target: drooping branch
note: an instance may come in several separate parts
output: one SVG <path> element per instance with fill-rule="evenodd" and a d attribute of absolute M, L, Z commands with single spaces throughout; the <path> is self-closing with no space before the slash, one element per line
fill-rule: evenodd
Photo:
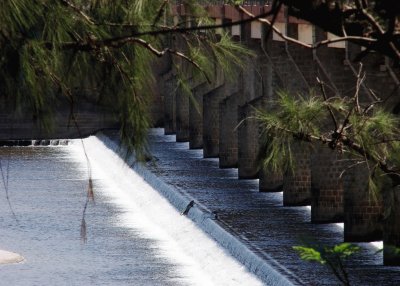
<path fill-rule="evenodd" d="M 374 164 L 378 165 L 381 170 L 387 175 L 389 176 L 393 183 L 393 185 L 400 185 L 400 170 L 390 167 L 386 162 L 381 160 L 373 155 L 360 145 L 350 138 L 346 136 L 342 136 L 338 139 L 334 138 L 330 138 L 323 136 L 318 136 L 314 134 L 301 132 L 287 128 L 283 128 L 279 126 L 273 126 L 273 128 L 282 132 L 287 133 L 292 135 L 295 140 L 301 141 L 309 143 L 315 142 L 319 142 L 322 144 L 326 144 L 331 145 L 332 142 L 339 142 L 350 150 L 361 156 Z M 333 134 L 331 132 L 331 137 Z"/>
<path fill-rule="evenodd" d="M 90 38 L 86 41 L 80 41 L 64 43 L 59 45 L 59 48 L 65 50 L 93 51 L 99 50 L 106 47 L 111 48 L 120 48 L 125 45 L 131 43 L 137 44 L 145 48 L 152 53 L 158 57 L 161 57 L 168 53 L 184 59 L 195 67 L 200 70 L 206 79 L 210 84 L 211 80 L 207 74 L 200 66 L 200 65 L 188 56 L 181 52 L 170 48 L 165 48 L 161 50 L 156 49 L 153 45 L 143 39 L 135 37 L 128 36 L 126 37 L 121 37 L 111 38 L 103 40 L 98 40 L 94 38 Z M 44 44 L 48 49 L 52 49 L 54 47 L 52 43 L 48 42 Z"/>
<path fill-rule="evenodd" d="M 334 130 L 338 130 L 338 123 L 336 118 L 333 112 L 331 107 L 327 103 L 327 108 L 330 115 L 335 128 Z M 325 102 L 327 102 L 328 99 L 326 93 L 325 89 L 325 85 L 317 76 L 317 81 L 320 86 L 320 89 Z"/>
<path fill-rule="evenodd" d="M 71 8 L 74 12 L 78 14 L 86 21 L 90 24 L 94 24 L 95 22 L 83 11 L 78 7 L 69 1 L 67 0 L 58 0 L 65 6 Z"/>
<path fill-rule="evenodd" d="M 286 41 L 307 48 L 312 49 L 316 49 L 322 46 L 325 46 L 329 44 L 346 41 L 351 41 L 356 42 L 360 44 L 372 44 L 377 43 L 377 39 L 359 36 L 346 36 L 330 39 L 319 41 L 315 43 L 311 44 L 306 43 L 293 38 L 286 35 L 275 26 L 272 22 L 265 18 L 258 18 L 242 6 L 238 6 L 238 9 L 249 17 L 262 23 L 264 23 L 271 27 L 274 32 L 281 38 Z"/>
<path fill-rule="evenodd" d="M 400 39 L 398 34 L 395 29 L 389 27 L 387 31 L 384 31 L 379 22 L 369 11 L 375 10 L 378 16 L 381 10 L 392 16 L 400 13 L 400 4 L 393 5 L 395 1 L 390 1 L 383 7 L 378 7 L 377 1 L 370 1 L 374 3 L 360 3 L 355 0 L 355 6 L 342 5 L 336 1 L 327 1 L 305 0 L 298 1 L 288 0 L 277 0 L 287 6 L 289 15 L 305 20 L 315 25 L 340 37 L 346 37 L 351 41 L 366 47 L 368 51 L 375 50 L 396 60 L 400 60 Z M 351 37 L 366 37 L 377 41 L 360 41 L 356 38 L 348 38 Z M 383 16 L 378 19 L 383 21 L 390 20 L 390 17 Z M 366 52 L 361 54 L 365 56 Z"/>
<path fill-rule="evenodd" d="M 158 10 L 158 12 L 155 18 L 154 18 L 152 26 L 155 27 L 157 23 L 161 18 L 162 17 L 167 6 L 169 2 L 169 0 L 164 0 Z"/>

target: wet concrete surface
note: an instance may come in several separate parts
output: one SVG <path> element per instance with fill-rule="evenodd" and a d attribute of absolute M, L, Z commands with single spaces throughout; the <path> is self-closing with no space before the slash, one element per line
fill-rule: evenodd
<path fill-rule="evenodd" d="M 341 285 L 327 266 L 309 262 L 302 261 L 292 247 L 312 241 L 320 245 L 334 245 L 342 242 L 343 234 L 343 229 L 335 224 L 312 224 L 310 218 L 310 210 L 306 207 L 282 207 L 282 193 L 259 193 L 258 188 L 258 180 L 237 180 L 237 169 L 218 169 L 218 159 L 203 159 L 202 150 L 189 150 L 189 143 L 176 143 L 174 135 L 163 135 L 163 129 L 153 129 L 150 133 L 149 139 L 152 154 L 155 158 L 154 162 L 148 164 L 148 168 L 164 181 L 173 186 L 181 193 L 192 197 L 199 206 L 207 211 L 216 213 L 218 222 L 228 231 L 232 233 L 262 258 L 271 261 L 283 272 L 290 271 L 303 285 Z M 363 250 L 346 261 L 346 267 L 352 285 L 400 285 L 400 267 L 388 267 L 382 265 L 382 253 L 376 253 L 378 249 L 368 243 L 359 243 Z"/>

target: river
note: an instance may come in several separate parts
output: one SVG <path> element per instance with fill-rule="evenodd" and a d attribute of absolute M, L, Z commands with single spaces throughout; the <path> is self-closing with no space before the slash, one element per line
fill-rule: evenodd
<path fill-rule="evenodd" d="M 0 285 L 183 285 L 262 285 L 261 281 L 250 273 L 213 240 L 200 231 L 191 220 L 179 214 L 175 209 L 117 156 L 92 138 L 84 140 L 90 159 L 88 164 L 80 140 L 74 140 L 67 146 L 29 147 L 0 147 L 0 154 L 2 169 L 2 180 L 5 184 L 0 189 L 0 249 L 16 252 L 25 257 L 25 261 L 19 264 L 9 265 L 0 265 Z M 94 203 L 89 203 L 85 217 L 87 228 L 87 243 L 82 243 L 80 232 L 82 213 L 86 199 L 88 183 L 89 167 L 93 181 L 95 198 Z M 6 187 L 11 208 L 7 202 Z"/>

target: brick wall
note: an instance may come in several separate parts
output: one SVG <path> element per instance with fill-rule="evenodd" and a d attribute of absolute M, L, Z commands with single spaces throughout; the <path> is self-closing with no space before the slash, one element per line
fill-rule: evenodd
<path fill-rule="evenodd" d="M 164 78 L 164 87 L 165 85 L 164 92 L 164 124 L 165 134 L 175 134 L 176 130 L 176 101 L 175 97 L 177 86 L 177 80 L 172 72 L 169 72 Z"/>
<path fill-rule="evenodd" d="M 203 95 L 210 91 L 211 85 L 205 82 L 198 85 L 192 89 L 192 95 L 193 99 L 189 103 L 189 149 L 201 149 L 203 146 Z"/>
<path fill-rule="evenodd" d="M 176 138 L 177 142 L 184 142 L 189 141 L 189 96 L 191 95 L 180 86 L 178 86 L 176 90 L 175 98 L 176 102 Z"/>
<path fill-rule="evenodd" d="M 294 142 L 291 147 L 292 151 L 292 155 L 294 163 L 294 168 L 285 172 L 283 180 L 283 206 L 295 206 L 310 205 L 311 199 L 311 179 L 310 156 L 310 149 L 306 147 L 309 145 L 296 142 Z"/>
<path fill-rule="evenodd" d="M 339 161 L 344 158 L 335 151 L 330 149 L 326 146 L 318 147 L 311 157 L 312 196 L 311 203 L 311 221 L 318 223 L 343 222 L 343 186 L 341 177 L 341 173 L 345 170 L 346 166 L 345 161 Z"/>
<path fill-rule="evenodd" d="M 225 98 L 226 94 L 225 85 L 223 85 L 211 91 L 203 96 L 203 154 L 205 158 L 214 157 L 218 157 L 219 153 L 219 102 Z"/>
<path fill-rule="evenodd" d="M 368 188 L 368 167 L 364 164 L 359 164 L 346 171 L 343 176 L 344 196 L 344 241 L 373 241 L 382 240 L 382 235 L 383 227 L 382 223 L 383 215 L 383 206 L 382 197 L 376 194 L 376 199 L 371 193 Z"/>
<path fill-rule="evenodd" d="M 222 168 L 233 168 L 238 166 L 238 134 L 237 130 L 238 120 L 238 103 L 239 93 L 234 93 L 220 102 L 219 109 L 219 166 Z"/>

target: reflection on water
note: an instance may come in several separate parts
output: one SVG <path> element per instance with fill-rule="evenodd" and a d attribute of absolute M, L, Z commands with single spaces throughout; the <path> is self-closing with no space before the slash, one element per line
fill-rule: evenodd
<path fill-rule="evenodd" d="M 96 205 L 88 208 L 87 218 L 89 242 L 85 245 L 81 244 L 79 230 L 87 183 L 86 167 L 81 158 L 71 158 L 70 147 L 7 148 L 0 148 L 2 161 L 3 173 L 7 173 L 7 163 L 9 159 L 9 194 L 12 206 L 18 219 L 18 223 L 13 219 L 6 201 L 4 190 L 0 193 L 0 227 L 1 231 L 0 247 L 22 254 L 27 260 L 22 264 L 1 266 L 0 279 L 2 285 L 189 285 L 187 277 L 183 277 L 177 270 L 177 266 L 160 255 L 150 239 L 144 238 L 135 232 L 111 223 L 120 212 L 111 205 L 108 198 L 97 193 Z M 101 180 L 95 180 L 95 188 L 102 189 Z"/>

